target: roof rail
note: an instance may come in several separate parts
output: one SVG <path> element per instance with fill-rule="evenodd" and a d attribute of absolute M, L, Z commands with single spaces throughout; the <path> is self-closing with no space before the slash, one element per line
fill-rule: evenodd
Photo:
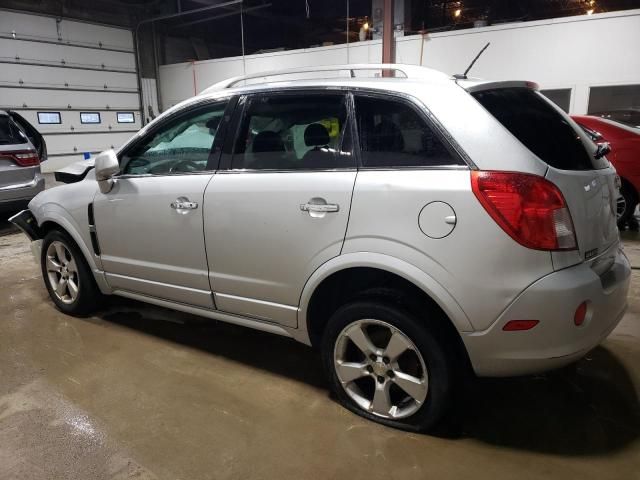
<path fill-rule="evenodd" d="M 312 66 L 261 72 L 234 77 L 218 82 L 207 88 L 201 93 L 204 94 L 229 88 L 240 82 L 255 79 L 296 74 L 302 74 L 324 72 L 334 72 L 345 71 L 349 72 L 351 77 L 355 77 L 355 71 L 387 70 L 399 72 L 406 78 L 422 78 L 433 77 L 434 73 L 446 77 L 445 74 L 421 66 L 398 64 L 345 64 L 343 65 Z"/>

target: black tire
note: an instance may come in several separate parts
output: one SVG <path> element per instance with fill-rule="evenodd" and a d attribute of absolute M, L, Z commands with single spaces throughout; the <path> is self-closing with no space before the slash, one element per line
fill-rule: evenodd
<path fill-rule="evenodd" d="M 620 229 L 624 229 L 629 222 L 633 220 L 633 216 L 638 202 L 636 193 L 632 187 L 627 183 L 623 181 L 620 192 L 624 200 L 624 209 L 617 212 L 618 217 L 617 222 Z"/>
<path fill-rule="evenodd" d="M 45 285 L 51 298 L 58 309 L 64 313 L 75 316 L 87 316 L 99 308 L 103 297 L 97 286 L 94 278 L 83 254 L 77 245 L 66 232 L 56 230 L 52 230 L 44 237 L 43 241 L 41 259 L 41 268 Z M 76 266 L 76 273 L 72 274 L 77 284 L 77 295 L 73 301 L 69 299 L 65 302 L 57 295 L 51 282 L 47 265 L 47 252 L 49 248 L 54 242 L 58 242 L 62 243 L 70 254 Z M 55 277 L 59 278 L 57 272 Z"/>
<path fill-rule="evenodd" d="M 434 428 L 446 412 L 452 392 L 454 363 L 451 352 L 447 348 L 447 341 L 434 327 L 429 325 L 428 318 L 420 321 L 411 314 L 396 306 L 375 301 L 362 300 L 344 305 L 333 314 L 324 333 L 321 352 L 324 367 L 328 376 L 332 390 L 341 404 L 351 411 L 363 417 L 381 424 L 408 431 L 426 431 Z M 345 391 L 338 377 L 334 363 L 334 349 L 341 333 L 347 326 L 362 319 L 375 319 L 389 324 L 406 336 L 419 351 L 425 364 L 428 375 L 428 387 L 426 399 L 415 412 L 403 418 L 385 418 L 364 409 Z M 372 381 L 378 378 L 372 373 Z"/>

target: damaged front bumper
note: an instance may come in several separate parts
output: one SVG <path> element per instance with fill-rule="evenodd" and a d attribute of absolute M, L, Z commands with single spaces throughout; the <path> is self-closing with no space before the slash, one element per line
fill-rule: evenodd
<path fill-rule="evenodd" d="M 30 239 L 31 243 L 30 245 L 31 251 L 36 261 L 40 261 L 42 250 L 43 236 L 36 220 L 30 210 L 27 209 L 20 212 L 9 219 L 9 221 L 15 225 Z"/>
<path fill-rule="evenodd" d="M 42 239 L 42 235 L 39 227 L 37 221 L 30 210 L 26 209 L 11 217 L 9 221 L 15 225 L 33 241 Z"/>

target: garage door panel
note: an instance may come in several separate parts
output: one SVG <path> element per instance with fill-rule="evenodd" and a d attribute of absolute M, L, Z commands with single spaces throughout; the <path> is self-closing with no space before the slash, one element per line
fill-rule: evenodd
<path fill-rule="evenodd" d="M 18 38 L 31 38 L 52 41 L 60 41 L 58 37 L 59 33 L 62 43 L 76 43 L 99 48 L 113 48 L 133 51 L 133 41 L 131 32 L 126 29 L 98 25 L 66 20 L 62 20 L 57 27 L 55 18 L 0 10 L 0 35 L 12 36 L 14 31 Z"/>
<path fill-rule="evenodd" d="M 8 12 L 0 8 L 0 107 L 16 110 L 44 135 L 50 159 L 42 164 L 43 171 L 50 171 L 81 159 L 84 153 L 94 154 L 112 147 L 116 148 L 130 139 L 141 127 L 140 96 L 137 74 L 132 31 L 125 29 L 28 13 Z M 59 114 L 60 124 L 39 123 L 38 112 L 53 112 Z M 121 116 L 121 120 L 133 118 L 131 123 L 118 123 L 118 112 L 130 114 Z M 94 114 L 80 117 L 85 112 Z M 56 116 L 50 115 L 50 119 L 56 120 Z"/>
<path fill-rule="evenodd" d="M 54 64 L 96 68 L 115 69 L 121 69 L 135 71 L 135 56 L 131 53 L 69 46 L 62 44 L 51 44 L 9 39 L 0 39 L 0 59 L 10 61 L 20 60 L 25 62 Z"/>
<path fill-rule="evenodd" d="M 137 90 L 137 79 L 135 73 L 103 72 L 99 71 L 83 70 L 16 64 L 6 68 L 0 68 L 0 84 L 19 85 L 21 80 L 25 86 L 40 86 L 61 87 L 67 85 L 73 88 L 94 88 L 103 89 L 105 84 L 110 89 L 116 89 Z"/>
<path fill-rule="evenodd" d="M 53 155 L 62 154 L 71 154 L 75 153 L 103 151 L 112 148 L 117 149 L 132 137 L 135 133 L 121 132 L 115 132 L 113 133 L 77 134 L 53 135 L 45 135 L 48 153 Z"/>
<path fill-rule="evenodd" d="M 114 110 L 118 109 L 135 110 L 139 109 L 139 97 L 137 93 L 101 92 L 95 92 L 37 89 L 27 89 L 0 87 L 0 105 L 11 108 L 30 107 L 41 107 L 45 109 L 89 108 L 98 109 L 105 109 Z"/>

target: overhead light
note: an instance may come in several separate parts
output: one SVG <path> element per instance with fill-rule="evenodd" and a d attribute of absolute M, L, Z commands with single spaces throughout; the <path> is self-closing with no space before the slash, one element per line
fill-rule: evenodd
<path fill-rule="evenodd" d="M 368 30 L 369 28 L 369 23 L 367 22 L 366 21 L 363 25 L 364 30 Z"/>
<path fill-rule="evenodd" d="M 588 15 L 592 15 L 594 13 L 594 9 L 592 8 L 591 8 L 587 10 L 586 13 Z"/>
<path fill-rule="evenodd" d="M 454 17 L 456 17 L 457 18 L 461 16 L 462 10 L 459 8 L 454 11 Z"/>

